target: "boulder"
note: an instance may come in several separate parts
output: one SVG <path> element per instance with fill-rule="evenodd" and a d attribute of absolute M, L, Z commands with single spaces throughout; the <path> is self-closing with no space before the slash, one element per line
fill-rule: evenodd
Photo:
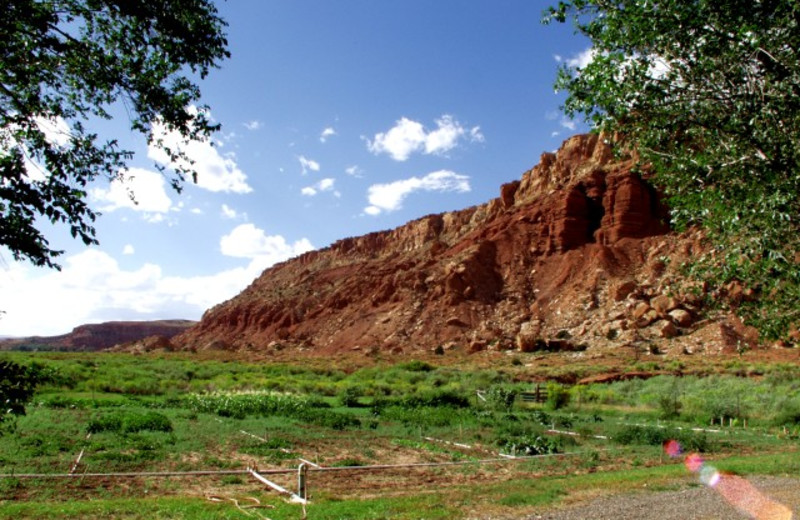
<path fill-rule="evenodd" d="M 522 323 L 519 332 L 516 337 L 516 341 L 517 349 L 521 352 L 532 352 L 537 349 L 537 343 L 540 339 L 541 322 L 537 320 Z"/>
<path fill-rule="evenodd" d="M 678 302 L 673 298 L 669 296 L 665 295 L 660 295 L 655 297 L 650 300 L 650 306 L 658 312 L 662 316 L 666 316 L 669 312 L 678 308 Z"/>
<path fill-rule="evenodd" d="M 659 319 L 659 315 L 656 310 L 650 309 L 635 322 L 636 327 L 641 328 L 647 327 Z"/>
<path fill-rule="evenodd" d="M 646 314 L 652 310 L 649 304 L 645 302 L 639 302 L 634 308 L 632 313 L 632 317 L 634 320 L 638 320 Z"/>
<path fill-rule="evenodd" d="M 637 289 L 637 284 L 634 280 L 629 280 L 623 282 L 614 288 L 612 292 L 612 296 L 613 300 L 618 302 L 624 300 L 632 293 Z"/>
<path fill-rule="evenodd" d="M 687 311 L 683 309 L 674 309 L 668 313 L 670 320 L 676 325 L 680 327 L 686 327 L 690 326 L 693 322 L 693 318 L 691 314 Z"/>
<path fill-rule="evenodd" d="M 475 339 L 469 344 L 468 349 L 468 353 L 476 353 L 487 349 L 487 343 L 485 340 Z"/>
<path fill-rule="evenodd" d="M 671 321 L 667 320 L 660 320 L 653 325 L 653 327 L 656 331 L 659 336 L 663 338 L 670 339 L 676 337 L 679 333 L 678 329 Z"/>

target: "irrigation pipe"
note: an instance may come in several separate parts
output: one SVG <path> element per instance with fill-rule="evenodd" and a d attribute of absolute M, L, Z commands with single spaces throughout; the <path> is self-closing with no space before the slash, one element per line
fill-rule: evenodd
<path fill-rule="evenodd" d="M 60 478 L 82 478 L 87 477 L 94 478 L 115 477 L 113 478 L 140 477 L 180 477 L 203 476 L 226 475 L 246 475 L 250 473 L 244 468 L 243 470 L 202 470 L 192 471 L 136 472 L 87 473 L 80 474 L 60 473 L 20 473 L 0 474 L 0 479 L 5 478 L 31 479 Z M 275 470 L 264 470 L 259 473 L 264 474 L 287 474 L 297 472 L 293 469 L 277 469 Z"/>
<path fill-rule="evenodd" d="M 561 453 L 525 456 L 516 456 L 499 454 L 505 458 L 496 458 L 465 461 L 439 462 L 406 464 L 395 464 L 335 467 L 309 468 L 307 472 L 325 472 L 348 471 L 369 471 L 408 468 L 424 468 L 487 464 L 494 463 L 500 463 L 512 461 L 522 461 L 554 457 L 568 457 L 582 455 L 588 452 L 570 452 L 566 453 Z M 612 451 L 610 450 L 593 450 L 593 452 L 600 451 Z"/>
<path fill-rule="evenodd" d="M 30 479 L 63 478 L 97 478 L 112 477 L 116 478 L 155 477 L 180 477 L 226 475 L 252 475 L 248 468 L 238 470 L 200 470 L 192 471 L 132 472 L 88 473 L 79 474 L 61 473 L 12 473 L 0 474 L 0 479 L 7 478 Z M 588 452 L 576 452 L 523 456 L 514 456 L 508 455 L 503 458 L 498 458 L 463 461 L 421 463 L 407 464 L 392 464 L 376 465 L 308 468 L 307 472 L 373 471 L 408 468 L 426 468 L 485 464 L 532 460 L 543 458 L 580 456 Z M 298 469 L 271 469 L 267 470 L 256 470 L 260 475 L 296 474 Z M 602 452 L 620 450 L 616 449 L 592 450 L 592 452 Z"/>
<path fill-rule="evenodd" d="M 248 467 L 247 472 L 257 480 L 279 493 L 284 494 L 289 496 L 292 502 L 299 503 L 304 505 L 308 503 L 307 499 L 298 495 L 275 483 L 263 477 L 260 472 Z"/>

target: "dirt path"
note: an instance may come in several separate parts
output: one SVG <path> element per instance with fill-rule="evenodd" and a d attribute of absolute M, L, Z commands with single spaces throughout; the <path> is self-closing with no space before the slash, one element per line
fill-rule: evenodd
<path fill-rule="evenodd" d="M 523 520 L 681 520 L 730 520 L 749 519 L 754 517 L 742 513 L 732 506 L 714 489 L 704 486 L 693 486 L 674 491 L 633 493 L 596 499 L 556 511 L 544 512 L 527 517 Z M 749 481 L 759 490 L 774 500 L 786 505 L 794 511 L 793 519 L 798 519 L 800 508 L 800 479 L 768 477 L 755 477 Z M 774 517 L 767 517 L 763 520 L 772 520 Z"/>

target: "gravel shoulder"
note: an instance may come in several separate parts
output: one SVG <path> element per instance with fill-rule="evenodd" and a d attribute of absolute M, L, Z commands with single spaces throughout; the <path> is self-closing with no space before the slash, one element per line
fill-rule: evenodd
<path fill-rule="evenodd" d="M 749 519 L 754 518 L 739 511 L 725 500 L 717 490 L 704 486 L 699 485 L 686 487 L 675 491 L 651 492 L 645 491 L 604 497 L 573 505 L 557 510 L 544 512 L 525 517 L 524 520 L 649 520 L 705 520 L 718 519 L 730 520 Z M 754 477 L 747 480 L 770 498 L 790 508 L 793 512 L 793 519 L 800 519 L 800 479 L 784 477 Z M 764 519 L 772 520 L 772 516 Z"/>

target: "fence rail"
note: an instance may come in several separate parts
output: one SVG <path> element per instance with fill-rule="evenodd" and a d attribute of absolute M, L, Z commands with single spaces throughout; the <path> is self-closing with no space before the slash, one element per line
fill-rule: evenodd
<path fill-rule="evenodd" d="M 548 391 L 546 387 L 539 384 L 537 384 L 533 391 L 527 392 L 523 392 L 519 393 L 520 399 L 524 402 L 529 402 L 542 403 L 547 401 L 548 395 Z"/>

